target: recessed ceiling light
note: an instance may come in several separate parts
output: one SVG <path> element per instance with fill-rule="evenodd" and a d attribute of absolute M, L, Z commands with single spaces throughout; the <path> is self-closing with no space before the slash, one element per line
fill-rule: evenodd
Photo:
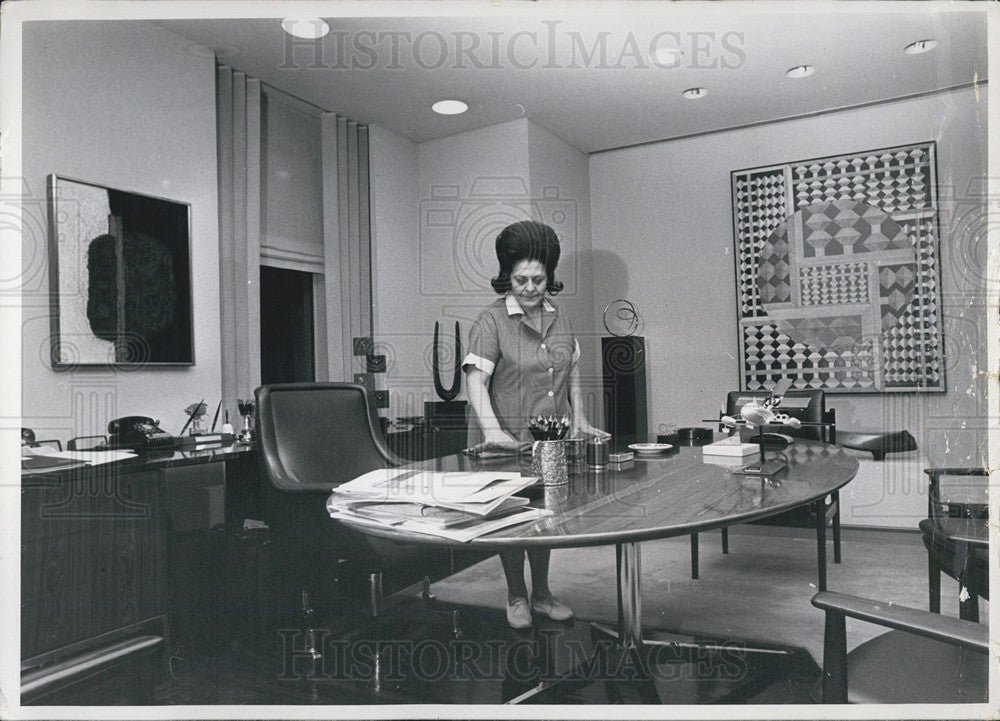
<path fill-rule="evenodd" d="M 907 45 L 904 49 L 904 53 L 912 55 L 921 54 L 933 50 L 938 44 L 936 40 L 932 39 L 922 39 Z"/>
<path fill-rule="evenodd" d="M 447 99 L 435 102 L 432 106 L 432 110 L 438 114 L 447 115 L 455 115 L 463 113 L 468 110 L 468 105 L 460 100 Z"/>
<path fill-rule="evenodd" d="M 815 73 L 815 67 L 810 65 L 800 65 L 788 69 L 786 72 L 787 77 L 798 79 L 807 77 Z"/>
<path fill-rule="evenodd" d="M 690 99 L 699 99 L 705 97 L 708 93 L 707 89 L 700 87 L 695 87 L 684 90 L 681 94 L 683 98 Z"/>
<path fill-rule="evenodd" d="M 656 48 L 649 56 L 650 61 L 659 67 L 668 68 L 678 67 L 684 54 L 682 50 L 675 46 L 662 46 Z"/>
<path fill-rule="evenodd" d="M 281 26 L 285 32 L 295 37 L 312 40 L 324 37 L 329 32 L 330 28 L 328 24 L 320 18 L 288 17 L 281 20 Z"/>

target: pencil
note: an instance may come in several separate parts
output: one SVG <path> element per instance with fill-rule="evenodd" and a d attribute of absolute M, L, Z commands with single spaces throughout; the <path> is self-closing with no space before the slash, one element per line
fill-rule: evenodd
<path fill-rule="evenodd" d="M 215 432 L 217 422 L 221 408 L 222 399 L 220 400 L 213 418 L 213 421 L 210 432 Z"/>

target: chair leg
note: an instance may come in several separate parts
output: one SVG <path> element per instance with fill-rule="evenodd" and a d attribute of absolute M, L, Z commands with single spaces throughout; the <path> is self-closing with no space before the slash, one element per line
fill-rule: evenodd
<path fill-rule="evenodd" d="M 971 558 L 971 554 L 967 552 L 965 555 L 965 566 L 959 576 L 959 614 L 961 619 L 972 621 L 978 623 L 979 621 L 979 613 L 978 598 L 977 594 L 970 592 L 966 579 L 970 572 L 969 565 Z"/>
<path fill-rule="evenodd" d="M 372 618 L 376 618 L 381 615 L 383 600 L 383 595 L 382 576 L 381 572 L 375 572 L 370 574 L 369 580 L 370 588 L 370 593 L 369 597 L 370 605 L 370 614 Z"/>
<path fill-rule="evenodd" d="M 825 620 L 822 689 L 822 697 L 823 703 L 847 703 L 846 632 L 845 616 L 827 609 Z"/>
<path fill-rule="evenodd" d="M 834 552 L 834 561 L 837 565 L 841 563 L 841 529 L 840 516 L 839 491 L 835 491 L 831 496 L 832 502 L 835 506 L 835 512 L 832 521 L 832 525 Z"/>
<path fill-rule="evenodd" d="M 699 577 L 699 538 L 697 533 L 691 533 L 691 578 L 697 580 Z"/>
<path fill-rule="evenodd" d="M 431 590 L 431 582 L 429 576 L 424 576 L 422 580 L 422 585 L 421 596 L 424 603 L 432 603 L 437 599 Z"/>
<path fill-rule="evenodd" d="M 930 612 L 940 614 L 941 573 L 941 569 L 932 552 L 928 552 L 928 578 L 929 600 L 929 608 Z"/>
<path fill-rule="evenodd" d="M 622 584 L 622 556 L 623 550 L 621 544 L 616 544 L 615 548 L 616 556 L 616 602 L 618 611 L 617 620 L 617 629 L 624 629 L 624 600 Z M 593 628 L 591 633 L 593 634 Z"/>
<path fill-rule="evenodd" d="M 729 554 L 729 544 L 728 527 L 721 527 L 722 551 L 723 554 Z"/>
<path fill-rule="evenodd" d="M 959 615 L 961 619 L 979 623 L 979 615 L 978 596 L 974 594 L 970 594 L 968 598 L 964 601 L 960 600 L 959 609 Z M 964 585 L 960 584 L 960 588 L 968 592 Z"/>
<path fill-rule="evenodd" d="M 825 510 L 826 508 L 825 499 L 821 498 L 815 503 L 816 521 L 817 543 L 818 587 L 821 592 L 826 590 L 827 577 L 826 558 L 826 523 Z"/>
<path fill-rule="evenodd" d="M 369 688 L 377 692 L 381 690 L 382 672 L 380 644 L 384 631 L 381 618 L 383 606 L 383 580 L 381 572 L 372 572 L 369 577 L 369 592 L 370 614 L 369 621 L 371 638 L 375 641 L 376 645 L 373 661 L 373 668 L 367 682 Z"/>

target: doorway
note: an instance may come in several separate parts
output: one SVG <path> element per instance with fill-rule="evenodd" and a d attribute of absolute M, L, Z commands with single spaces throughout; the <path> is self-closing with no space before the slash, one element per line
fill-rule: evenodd
<path fill-rule="evenodd" d="M 261 380 L 262 384 L 298 382 L 310 382 L 315 380 L 315 351 L 313 301 L 313 274 L 305 272 L 260 265 L 260 282 Z"/>

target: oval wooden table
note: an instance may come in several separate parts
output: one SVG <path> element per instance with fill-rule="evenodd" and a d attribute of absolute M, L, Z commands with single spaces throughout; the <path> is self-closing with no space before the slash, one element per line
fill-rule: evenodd
<path fill-rule="evenodd" d="M 532 505 L 552 510 L 552 516 L 485 535 L 466 543 L 402 530 L 340 520 L 359 532 L 401 542 L 496 551 L 504 547 L 549 548 L 615 545 L 618 574 L 618 641 L 622 650 L 642 666 L 644 641 L 642 635 L 640 544 L 644 541 L 700 532 L 775 515 L 803 505 L 815 504 L 822 519 L 824 499 L 852 480 L 860 467 L 856 458 L 838 446 L 800 439 L 776 455 L 787 460 L 787 466 L 768 478 L 737 474 L 739 459 L 704 456 L 701 447 L 682 447 L 662 456 L 639 458 L 622 470 L 572 470 L 567 485 L 536 488 Z M 529 456 L 479 460 L 459 455 L 410 464 L 406 467 L 443 471 L 519 471 L 532 476 Z M 825 541 L 820 537 L 821 580 L 825 574 Z"/>

